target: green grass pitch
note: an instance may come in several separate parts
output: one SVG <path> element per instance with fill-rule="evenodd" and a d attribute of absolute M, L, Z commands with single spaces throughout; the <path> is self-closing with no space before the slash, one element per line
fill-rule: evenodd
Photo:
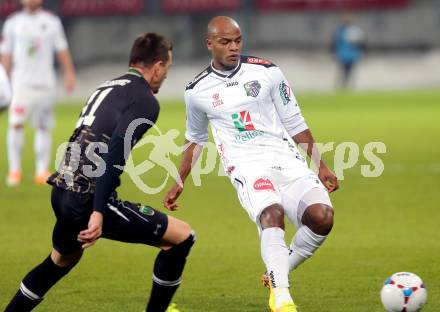
<path fill-rule="evenodd" d="M 396 271 L 412 271 L 422 277 L 428 290 L 428 303 L 424 311 L 440 311 L 440 254 L 439 241 L 440 147 L 440 91 L 418 91 L 409 92 L 310 94 L 299 96 L 303 112 L 318 142 L 334 142 L 335 146 L 345 141 L 357 143 L 362 150 L 367 142 L 382 141 L 387 145 L 387 154 L 380 155 L 385 165 L 384 173 L 378 178 L 366 178 L 361 175 L 361 165 L 369 164 L 361 154 L 357 164 L 346 172 L 340 188 L 332 197 L 336 212 L 334 229 L 329 238 L 316 255 L 291 274 L 292 292 L 302 312 L 382 311 L 379 292 L 385 278 Z M 194 187 L 190 180 L 180 201 L 180 210 L 172 214 L 190 223 L 196 231 L 198 239 L 190 257 L 182 285 L 174 300 L 183 312 L 239 312 L 265 312 L 268 294 L 258 281 L 264 269 L 260 256 L 259 245 L 256 228 L 240 205 L 227 178 L 216 176 L 217 169 L 213 174 L 202 176 L 202 187 Z M 81 262 L 71 273 L 49 292 L 37 311 L 127 311 L 140 312 L 145 305 L 150 291 L 152 265 L 157 251 L 150 247 L 100 240 L 97 245 L 87 251 Z M 6 188 L 3 182 L 7 171 L 5 145 L 7 117 L 4 113 L 0 119 L 0 173 L 0 311 L 4 307 L 26 272 L 46 257 L 50 249 L 51 232 L 54 219 L 49 200 L 50 187 L 37 187 L 32 184 L 34 161 L 31 130 L 27 129 L 24 157 L 24 184 L 14 189 Z M 56 107 L 57 124 L 54 133 L 54 147 L 69 138 L 81 106 L 71 105 Z M 174 127 L 183 133 L 185 117 L 183 102 L 163 103 L 158 125 L 163 132 Z M 156 195 L 142 194 L 125 174 L 120 192 L 123 198 L 146 203 L 161 209 L 164 191 Z M 155 169 L 142 176 L 151 187 L 163 182 L 164 172 Z M 149 146 L 136 149 L 134 157 L 139 162 L 148 155 Z M 334 152 L 327 152 L 325 157 L 332 166 Z M 290 226 L 286 238 L 289 243 L 294 231 Z"/>

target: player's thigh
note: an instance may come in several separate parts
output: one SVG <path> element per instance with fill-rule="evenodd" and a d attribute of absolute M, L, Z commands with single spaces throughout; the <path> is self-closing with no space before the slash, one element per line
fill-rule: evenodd
<path fill-rule="evenodd" d="M 16 127 L 23 126 L 27 119 L 30 113 L 30 105 L 31 91 L 25 88 L 16 87 L 14 91 L 9 109 L 9 125 L 12 127 Z"/>
<path fill-rule="evenodd" d="M 93 209 L 93 197 L 89 194 L 79 194 L 54 187 L 53 186 L 51 198 L 52 206 L 57 220 L 53 229 L 52 238 L 52 244 L 54 249 L 63 255 L 68 255 L 76 253 L 82 249 L 82 244 L 76 240 L 80 231 L 87 228 L 89 217 Z"/>
<path fill-rule="evenodd" d="M 325 187 L 321 182 L 316 174 L 308 174 L 290 183 L 283 188 L 282 195 L 282 201 L 285 212 L 290 222 L 294 224 L 297 228 L 302 225 L 301 220 L 306 208 L 314 204 L 324 204 L 332 207 L 328 192 Z"/>
<path fill-rule="evenodd" d="M 165 214 L 149 206 L 129 202 L 116 199 L 112 197 L 108 203 L 108 210 L 104 217 L 102 233 L 103 238 L 124 242 L 133 243 L 140 243 L 155 246 L 159 246 L 168 228 L 168 216 Z"/>
<path fill-rule="evenodd" d="M 32 98 L 30 102 L 30 117 L 34 128 L 51 129 L 54 125 L 54 92 L 50 89 L 43 89 L 41 90 L 35 90 L 32 94 Z"/>
<path fill-rule="evenodd" d="M 273 175 L 273 171 L 269 168 L 259 168 L 252 167 L 248 168 L 235 168 L 231 175 L 231 181 L 236 189 L 238 198 L 242 206 L 247 212 L 250 218 L 260 227 L 260 216 L 263 210 L 268 207 L 275 204 L 281 204 L 281 196 L 276 177 Z"/>

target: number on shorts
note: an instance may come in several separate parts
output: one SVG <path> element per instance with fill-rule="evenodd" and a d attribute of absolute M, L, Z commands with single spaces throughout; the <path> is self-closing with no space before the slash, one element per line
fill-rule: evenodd
<path fill-rule="evenodd" d="M 81 113 L 81 115 L 78 121 L 77 120 L 76 128 L 77 128 L 83 125 L 88 126 L 92 126 L 93 123 L 96 117 L 95 118 L 95 113 L 98 108 L 105 98 L 113 89 L 114 88 L 108 88 L 100 90 L 96 90 L 90 97 L 87 103 L 84 107 Z"/>

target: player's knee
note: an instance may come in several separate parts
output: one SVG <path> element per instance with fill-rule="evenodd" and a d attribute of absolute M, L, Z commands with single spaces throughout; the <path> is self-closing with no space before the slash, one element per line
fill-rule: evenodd
<path fill-rule="evenodd" d="M 174 256 L 186 258 L 189 254 L 193 245 L 195 244 L 196 238 L 195 231 L 191 229 L 188 224 L 189 230 L 190 230 L 186 239 L 185 240 L 166 251 L 168 254 L 172 254 Z"/>
<path fill-rule="evenodd" d="M 308 226 L 313 232 L 319 235 L 328 235 L 333 227 L 334 217 L 334 212 L 333 208 L 327 205 L 323 204 L 315 204 L 308 207 L 305 212 L 302 220 L 304 225 Z"/>
<path fill-rule="evenodd" d="M 83 252 L 82 250 L 77 251 L 69 254 L 64 255 L 53 249 L 51 254 L 51 258 L 54 263 L 55 264 L 60 267 L 67 268 L 75 266 L 78 263 L 82 256 Z"/>
<path fill-rule="evenodd" d="M 268 207 L 263 210 L 260 216 L 260 222 L 262 229 L 264 229 L 274 227 L 279 227 L 283 229 L 284 229 L 284 211 L 283 209 L 280 205 L 276 204 Z"/>
<path fill-rule="evenodd" d="M 194 233 L 194 231 L 189 224 L 183 221 L 181 227 L 181 231 L 183 236 L 188 237 Z"/>
<path fill-rule="evenodd" d="M 11 125 L 10 128 L 17 130 L 22 130 L 24 126 L 22 125 L 24 124 L 14 124 L 16 125 Z"/>

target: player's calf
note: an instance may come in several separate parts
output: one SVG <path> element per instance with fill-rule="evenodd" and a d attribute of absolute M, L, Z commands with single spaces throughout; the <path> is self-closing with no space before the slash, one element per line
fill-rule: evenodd
<path fill-rule="evenodd" d="M 153 272 L 153 284 L 150 299 L 147 306 L 147 312 L 161 312 L 166 310 L 174 294 L 182 281 L 182 275 L 186 262 L 186 260 L 195 241 L 195 235 L 194 231 L 191 231 L 184 240 L 170 248 L 167 248 L 160 251 L 155 261 Z M 186 232 L 186 227 L 183 227 L 181 234 Z"/>
<path fill-rule="evenodd" d="M 70 262 L 68 266 L 63 267 L 55 264 L 50 254 L 42 263 L 37 266 L 26 275 L 20 284 L 20 288 L 9 304 L 6 308 L 5 312 L 26 312 L 30 311 L 38 305 L 42 300 L 47 291 L 71 270 L 79 260 L 79 257 L 76 262 Z"/>
<path fill-rule="evenodd" d="M 288 278 L 289 268 L 288 262 L 289 252 L 284 239 L 284 208 L 276 203 L 264 209 L 260 215 L 261 233 L 261 255 L 266 266 L 268 276 L 269 276 L 271 287 L 271 296 L 269 304 L 270 308 L 274 311 L 281 307 L 284 304 L 293 302 L 289 290 L 289 282 Z"/>
<path fill-rule="evenodd" d="M 307 259 L 311 257 L 324 242 L 333 227 L 333 217 L 334 213 L 328 194 L 325 190 L 318 188 L 314 188 L 304 195 L 299 204 L 305 207 L 304 213 L 301 218 L 301 224 L 292 240 L 290 247 L 289 264 L 290 271 L 294 269 Z"/>

